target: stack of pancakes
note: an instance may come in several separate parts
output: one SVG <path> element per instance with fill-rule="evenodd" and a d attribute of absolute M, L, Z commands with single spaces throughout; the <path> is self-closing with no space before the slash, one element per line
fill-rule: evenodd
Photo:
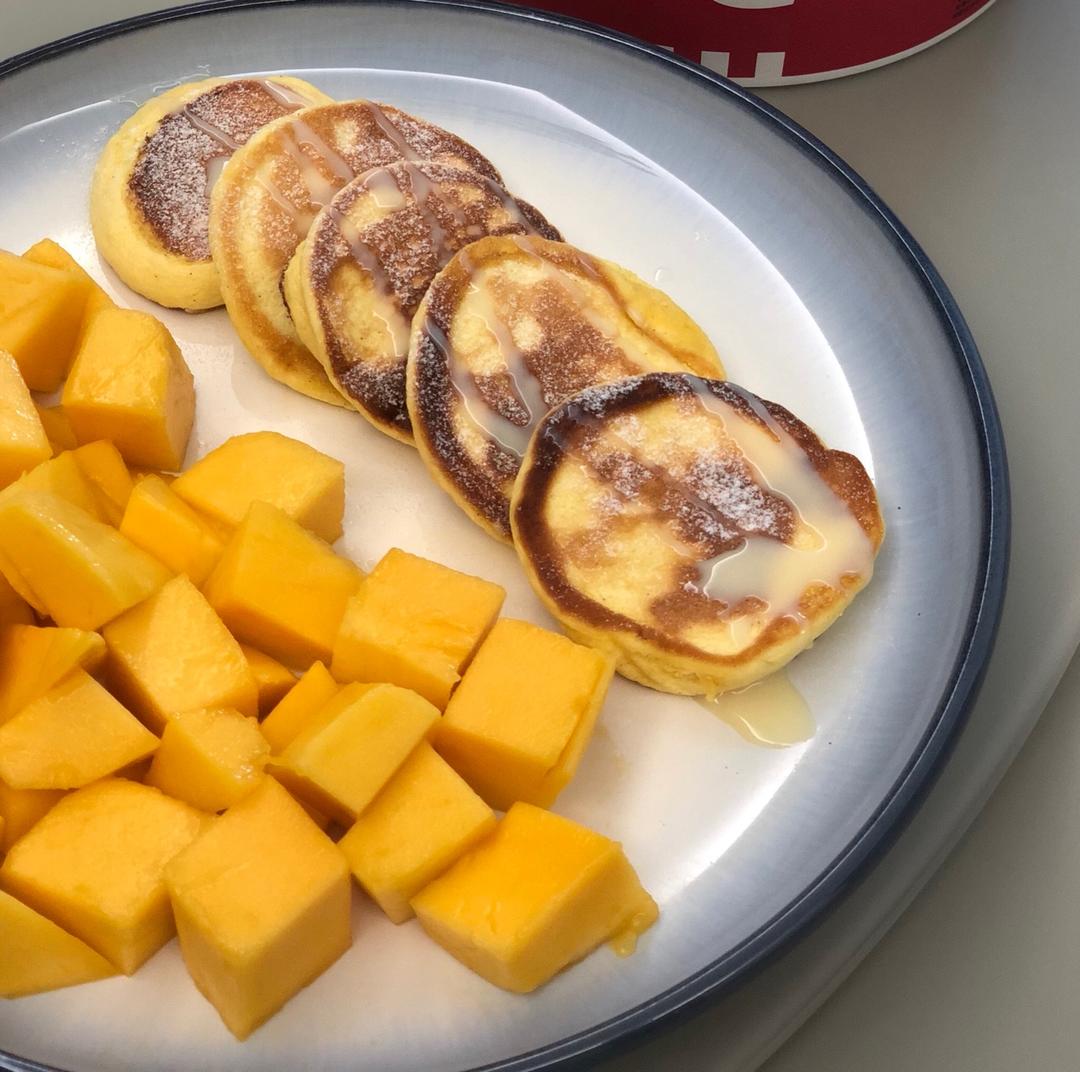
<path fill-rule="evenodd" d="M 224 303 L 244 345 L 270 375 L 312 398 L 354 408 L 377 429 L 416 448 L 436 480 L 487 533 L 514 544 L 533 586 L 570 633 L 612 654 L 626 676 L 666 691 L 705 695 L 750 684 L 792 658 L 831 623 L 869 579 L 884 531 L 873 485 L 857 458 L 828 448 L 790 412 L 725 382 L 721 362 L 705 334 L 669 297 L 625 269 L 568 245 L 540 211 L 508 192 L 495 165 L 461 137 L 390 106 L 365 100 L 335 102 L 296 78 L 273 77 L 199 82 L 171 90 L 140 108 L 107 145 L 95 175 L 91 216 L 101 252 L 127 283 L 155 301 L 194 310 Z"/>

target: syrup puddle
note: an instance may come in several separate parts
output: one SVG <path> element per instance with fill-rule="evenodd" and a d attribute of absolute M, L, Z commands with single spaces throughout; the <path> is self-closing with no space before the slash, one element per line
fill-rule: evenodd
<path fill-rule="evenodd" d="M 741 689 L 698 700 L 699 704 L 734 728 L 742 737 L 753 743 L 777 748 L 790 746 L 810 740 L 815 735 L 816 725 L 806 702 L 784 671 L 780 671 L 761 681 Z"/>

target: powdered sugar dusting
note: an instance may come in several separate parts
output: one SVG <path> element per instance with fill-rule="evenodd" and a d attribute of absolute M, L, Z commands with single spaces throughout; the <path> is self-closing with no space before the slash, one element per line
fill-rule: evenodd
<path fill-rule="evenodd" d="M 404 364 L 379 367 L 357 363 L 346 370 L 339 377 L 340 383 L 351 398 L 364 399 L 368 407 L 377 414 L 406 413 L 406 381 Z"/>
<path fill-rule="evenodd" d="M 768 492 L 757 483 L 745 460 L 725 455 L 697 455 L 684 478 L 685 485 L 692 490 L 700 501 L 711 507 L 720 539 L 729 540 L 733 531 L 744 535 L 775 534 L 783 532 L 792 522 L 792 513 L 789 505 Z"/>
<path fill-rule="evenodd" d="M 196 262 L 210 257 L 208 236 L 209 192 L 208 165 L 215 160 L 232 155 L 228 144 L 243 145 L 260 127 L 298 107 L 270 90 L 260 80 L 246 79 L 223 83 L 189 102 L 183 110 L 167 114 L 143 144 L 128 184 L 142 214 L 163 246 L 169 251 Z M 221 131 L 221 137 L 215 137 L 212 131 Z"/>
<path fill-rule="evenodd" d="M 792 504 L 762 485 L 752 464 L 718 426 L 711 437 L 679 434 L 695 421 L 713 423 L 708 411 L 697 407 L 672 421 L 662 437 L 647 436 L 639 413 L 629 408 L 651 378 L 647 375 L 616 383 L 594 386 L 583 391 L 549 417 L 542 432 L 562 454 L 582 462 L 601 486 L 612 489 L 625 505 L 647 508 L 649 515 L 668 526 L 683 556 L 709 558 L 738 546 L 748 536 L 766 535 L 781 540 L 790 540 L 798 518 Z M 676 389 L 671 393 L 691 400 L 695 395 Z M 729 419 L 745 419 L 739 406 Z M 678 383 L 679 376 L 664 377 Z"/>

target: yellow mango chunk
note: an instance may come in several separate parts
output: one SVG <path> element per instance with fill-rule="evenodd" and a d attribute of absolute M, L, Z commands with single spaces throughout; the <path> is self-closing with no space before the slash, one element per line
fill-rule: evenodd
<path fill-rule="evenodd" d="M 371 896 L 393 922 L 401 923 L 413 916 L 410 900 L 465 852 L 493 830 L 496 820 L 493 812 L 427 743 L 420 743 L 338 844 L 359 884 Z"/>
<path fill-rule="evenodd" d="M 86 477 L 73 452 L 64 452 L 56 457 L 46 460 L 24 474 L 0 494 L 5 497 L 17 494 L 18 489 L 25 489 L 48 492 L 68 501 L 99 521 L 109 522 L 109 518 L 101 508 L 97 491 L 92 482 Z"/>
<path fill-rule="evenodd" d="M 175 481 L 174 490 L 195 508 L 228 527 L 240 525 L 253 502 L 260 501 L 276 506 L 300 525 L 332 544 L 342 535 L 345 488 L 343 463 L 302 442 L 268 430 L 232 437 L 195 463 Z"/>
<path fill-rule="evenodd" d="M 242 1040 L 330 966 L 351 945 L 350 888 L 347 867 L 341 854 L 282 787 L 267 777 L 256 790 L 215 820 L 205 833 L 170 864 L 166 872 L 184 961 L 197 987 L 214 1006 L 228 1029 Z"/>
<path fill-rule="evenodd" d="M 529 993 L 604 942 L 617 939 L 621 945 L 648 929 L 659 915 L 655 902 L 644 890 L 618 844 L 571 821 L 528 804 L 515 803 L 490 838 L 471 851 L 413 899 L 413 907 L 424 930 L 457 959 L 495 985 L 516 993 Z"/>
<path fill-rule="evenodd" d="M 133 479 L 120 453 L 111 442 L 100 440 L 77 448 L 72 454 L 87 478 L 92 483 L 97 494 L 99 507 L 104 519 L 114 526 L 119 524 L 134 486 Z"/>
<path fill-rule="evenodd" d="M 265 716 L 278 704 L 297 682 L 296 676 L 284 665 L 247 644 L 240 644 L 241 648 L 247 661 L 258 691 L 258 710 L 260 718 Z"/>
<path fill-rule="evenodd" d="M 518 800 L 548 807 L 572 777 L 590 738 L 612 677 L 612 662 L 596 651 L 526 622 L 501 618 L 479 649 L 447 707 L 434 746 L 491 806 L 504 811 Z"/>
<path fill-rule="evenodd" d="M 347 601 L 362 579 L 361 571 L 279 509 L 264 502 L 255 502 L 228 542 L 219 562 L 203 588 L 212 606 L 236 637 L 292 667 L 306 668 L 317 659 L 328 663 Z"/>
<path fill-rule="evenodd" d="M 346 825 L 354 821 L 422 740 L 429 735 L 440 717 L 438 710 L 421 696 L 392 685 L 351 685 L 344 686 L 284 751 L 268 770 L 299 798 Z"/>
<path fill-rule="evenodd" d="M 255 720 L 244 716 L 230 708 L 192 710 L 173 715 L 165 728 L 161 743 L 146 777 L 146 783 L 203 811 L 214 812 L 230 807 L 254 789 L 264 776 L 263 771 L 270 749 Z"/>
<path fill-rule="evenodd" d="M 16 594 L 21 599 L 30 607 L 35 614 L 35 618 L 49 618 L 49 612 L 39 596 L 32 589 L 15 564 L 4 552 L 0 545 L 0 575 Z"/>
<path fill-rule="evenodd" d="M 32 391 L 53 392 L 59 387 L 71 363 L 90 289 L 87 283 L 73 273 L 39 264 L 0 250 L 0 350 L 6 350 L 12 355 L 26 384 Z"/>
<path fill-rule="evenodd" d="M 94 630 L 157 590 L 171 576 L 166 568 L 113 529 L 72 504 L 48 492 L 20 489 L 17 494 L 0 500 L 0 568 L 15 587 L 21 585 L 34 594 L 34 601 L 59 625 Z"/>
<path fill-rule="evenodd" d="M 106 653 L 105 642 L 99 634 L 79 629 L 51 627 L 15 626 L 0 633 L 0 727 L 30 703 L 46 693 L 63 678 L 77 668 L 93 671 L 102 664 Z"/>
<path fill-rule="evenodd" d="M 77 439 L 83 444 L 105 438 L 113 443 L 128 464 L 171 470 L 181 468 L 194 416 L 195 396 L 193 378 L 167 327 L 154 317 L 137 311 L 115 308 L 102 310 L 89 322 L 64 387 L 62 403 Z"/>
<path fill-rule="evenodd" d="M 39 264 L 73 273 L 84 282 L 88 289 L 88 294 L 84 310 L 82 324 L 84 329 L 88 320 L 103 308 L 115 308 L 115 304 L 106 293 L 64 248 L 51 239 L 45 238 L 36 243 L 22 254 L 23 259 Z"/>
<path fill-rule="evenodd" d="M 315 662 L 293 686 L 262 722 L 260 728 L 275 754 L 280 754 L 329 702 L 339 692 L 339 686 L 321 662 Z"/>
<path fill-rule="evenodd" d="M 205 521 L 157 475 L 147 475 L 138 480 L 129 498 L 119 526 L 119 531 L 135 544 L 156 557 L 174 572 L 186 574 L 196 586 L 203 583 L 221 556 L 223 543 Z"/>
<path fill-rule="evenodd" d="M 41 422 L 53 452 L 54 456 L 78 446 L 68 420 L 61 406 L 45 406 L 35 403 L 35 409 Z"/>
<path fill-rule="evenodd" d="M 5 487 L 25 472 L 49 458 L 52 452 L 45 430 L 14 358 L 0 347 L 0 488 Z"/>
<path fill-rule="evenodd" d="M 16 625 L 29 625 L 34 623 L 35 617 L 32 608 L 12 586 L 4 575 L 0 572 L 0 630 Z"/>
<path fill-rule="evenodd" d="M 7 852 L 13 844 L 35 825 L 57 802 L 65 796 L 64 791 L 44 790 L 16 790 L 0 781 L 0 818 L 4 821 L 0 833 L 0 855 Z"/>
<path fill-rule="evenodd" d="M 0 868 L 0 886 L 92 947 L 125 974 L 131 974 L 174 934 L 174 925 L 163 876 L 165 866 L 198 835 L 206 819 L 202 813 L 147 786 L 116 778 L 98 781 L 64 797 L 12 847 Z"/>
<path fill-rule="evenodd" d="M 88 946 L 9 894 L 0 892 L 0 947 L 4 954 L 0 959 L 0 998 L 15 998 L 93 981 L 116 974 L 113 966 Z"/>
<path fill-rule="evenodd" d="M 364 580 L 348 604 L 335 642 L 331 670 L 339 681 L 388 682 L 416 691 L 442 710 L 470 657 L 497 617 L 506 593 L 500 586 L 396 549 L 389 551 Z"/>
<path fill-rule="evenodd" d="M 248 716 L 257 715 L 257 689 L 242 650 L 209 604 L 186 576 L 181 575 L 168 582 L 155 595 L 108 625 L 103 632 L 109 652 L 107 670 L 110 687 L 151 729 L 161 732 L 173 713 L 198 708 L 231 707 Z"/>
<path fill-rule="evenodd" d="M 30 703 L 0 728 L 0 779 L 14 789 L 75 789 L 121 770 L 151 754 L 158 747 L 158 739 L 86 672 L 77 668 L 42 696 Z"/>

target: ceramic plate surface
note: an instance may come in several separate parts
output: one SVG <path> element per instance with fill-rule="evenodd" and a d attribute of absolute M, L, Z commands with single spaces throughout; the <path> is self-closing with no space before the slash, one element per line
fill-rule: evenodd
<path fill-rule="evenodd" d="M 859 455 L 877 483 L 888 531 L 874 581 L 836 626 L 793 664 L 790 676 L 809 704 L 819 729 L 810 742 L 783 750 L 754 746 L 691 700 L 667 697 L 617 679 L 583 766 L 556 809 L 620 840 L 662 910 L 662 920 L 628 961 L 602 950 L 527 999 L 504 994 L 463 969 L 410 924 L 397 928 L 357 897 L 354 949 L 245 1043 L 237 1044 L 188 981 L 174 943 L 132 977 L 0 1004 L 0 1066 L 33 1067 L 30 1061 L 82 1072 L 284 1068 L 446 1072 L 489 1065 L 526 1070 L 573 1059 L 647 1027 L 720 987 L 734 985 L 760 959 L 805 929 L 887 842 L 937 769 L 977 685 L 998 618 L 1007 552 L 1007 490 L 1003 447 L 988 385 L 964 323 L 932 267 L 884 206 L 828 151 L 744 92 L 656 51 L 551 18 L 453 4 L 409 3 L 232 5 L 93 34 L 0 68 L 0 247 L 20 250 L 45 234 L 60 240 L 124 304 L 160 312 L 125 289 L 98 260 L 88 226 L 87 193 L 93 162 L 110 133 L 146 98 L 173 84 L 213 74 L 295 72 L 336 97 L 373 96 L 461 133 L 498 165 L 512 190 L 539 207 L 574 244 L 625 265 L 669 291 L 711 334 L 733 380 L 799 413 L 827 442 Z M 306 400 L 269 380 L 243 351 L 222 312 L 165 315 L 197 378 L 198 410 L 190 459 L 234 434 L 267 427 L 305 440 L 347 462 L 348 500 L 344 551 L 367 568 L 394 544 L 497 581 L 509 590 L 506 613 L 550 624 L 508 549 L 489 540 L 430 482 L 415 452 L 380 435 L 355 415 Z"/>

